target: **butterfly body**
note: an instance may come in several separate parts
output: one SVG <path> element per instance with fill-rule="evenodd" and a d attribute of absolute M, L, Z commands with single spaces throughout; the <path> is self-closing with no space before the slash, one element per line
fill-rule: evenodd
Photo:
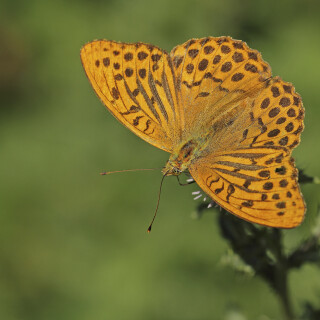
<path fill-rule="evenodd" d="M 270 66 L 264 61 L 258 51 L 250 49 L 245 42 L 226 37 L 209 37 L 200 39 L 192 39 L 174 48 L 169 54 L 156 46 L 142 43 L 128 44 L 105 40 L 99 40 L 88 43 L 81 50 L 81 60 L 86 73 L 96 93 L 111 113 L 124 125 L 145 141 L 171 154 L 168 161 L 161 172 L 166 175 L 178 175 L 187 169 L 200 187 L 218 204 L 237 216 L 249 221 L 272 227 L 291 228 L 300 224 L 304 217 L 305 205 L 297 180 L 298 175 L 291 152 L 300 143 L 300 135 L 303 129 L 304 110 L 301 98 L 295 91 L 293 86 L 278 77 L 272 77 Z"/>
<path fill-rule="evenodd" d="M 168 175 L 178 175 L 184 171 L 188 169 L 193 160 L 200 156 L 201 150 L 198 148 L 203 144 L 195 139 L 192 139 L 188 141 L 179 144 L 175 151 L 171 155 L 166 165 L 162 170 L 163 174 Z"/>

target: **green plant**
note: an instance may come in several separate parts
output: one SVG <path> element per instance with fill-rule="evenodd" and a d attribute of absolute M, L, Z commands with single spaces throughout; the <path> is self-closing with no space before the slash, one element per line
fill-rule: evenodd
<path fill-rule="evenodd" d="M 284 311 L 285 319 L 290 320 L 294 319 L 309 320 L 313 320 L 320 319 L 320 309 L 315 309 L 317 308 L 306 301 L 303 314 L 300 316 L 295 316 L 291 300 L 291 293 L 288 284 L 288 276 L 291 270 L 299 268 L 307 263 L 313 263 L 320 267 L 320 213 L 318 218 L 318 222 L 307 239 L 306 239 L 290 252 L 286 254 L 283 242 L 283 231 L 280 229 L 270 228 L 257 225 L 238 219 L 221 208 L 220 212 L 218 216 L 220 230 L 222 235 L 229 243 L 235 255 L 241 259 L 228 259 L 229 263 L 237 270 L 248 271 L 264 280 L 273 290 L 278 297 Z M 317 179 L 308 176 L 302 171 L 300 171 L 299 180 L 300 184 L 307 183 L 316 183 Z M 198 215 L 202 215 L 206 210 L 208 203 L 201 203 L 197 209 Z"/>

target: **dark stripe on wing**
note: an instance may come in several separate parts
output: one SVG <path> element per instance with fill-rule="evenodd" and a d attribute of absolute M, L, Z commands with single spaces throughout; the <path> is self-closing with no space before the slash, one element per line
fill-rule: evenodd
<path fill-rule="evenodd" d="M 162 114 L 168 123 L 168 115 L 166 111 L 162 101 L 156 88 L 155 82 L 152 74 L 149 69 L 148 79 L 148 83 L 151 91 L 156 100 Z"/>
<path fill-rule="evenodd" d="M 172 95 L 165 72 L 163 70 L 162 75 L 162 80 L 163 88 L 164 90 L 168 101 L 174 114 L 175 114 L 175 109 L 173 100 Z"/>
<path fill-rule="evenodd" d="M 224 165 L 238 169 L 248 170 L 250 171 L 254 171 L 259 170 L 265 168 L 264 166 L 255 165 L 251 164 L 253 165 L 239 163 L 228 161 L 217 161 L 214 163 Z M 216 168 L 217 167 L 213 168 L 216 169 Z"/>
<path fill-rule="evenodd" d="M 221 168 L 215 168 L 215 171 L 218 171 L 222 173 L 228 174 L 228 175 L 252 181 L 260 181 L 263 180 L 249 175 L 248 175 L 237 172 L 231 171 Z"/>
<path fill-rule="evenodd" d="M 141 83 L 139 79 L 137 78 L 136 80 L 138 87 L 139 90 L 143 96 L 150 110 L 157 120 L 158 120 L 159 124 L 161 124 L 161 120 L 159 115 L 153 105 L 152 102 L 149 97 Z"/>

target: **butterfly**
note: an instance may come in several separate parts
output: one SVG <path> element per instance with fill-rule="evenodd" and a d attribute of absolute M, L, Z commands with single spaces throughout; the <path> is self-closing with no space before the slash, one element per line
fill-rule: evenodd
<path fill-rule="evenodd" d="M 153 45 L 142 43 L 131 44 L 105 40 L 92 41 L 81 48 L 81 61 L 87 76 L 95 92 L 113 116 L 138 136 L 149 143 L 171 154 L 162 172 L 165 176 L 178 175 L 187 170 L 200 187 L 220 206 L 236 216 L 251 222 L 271 227 L 290 228 L 298 226 L 304 218 L 306 208 L 298 183 L 298 171 L 291 156 L 292 150 L 300 143 L 300 134 L 303 129 L 304 110 L 301 98 L 290 83 L 284 82 L 281 78 L 272 76 L 270 66 L 264 61 L 258 51 L 250 49 L 245 42 L 227 37 L 208 37 L 199 39 L 192 39 L 176 47 L 169 53 Z"/>

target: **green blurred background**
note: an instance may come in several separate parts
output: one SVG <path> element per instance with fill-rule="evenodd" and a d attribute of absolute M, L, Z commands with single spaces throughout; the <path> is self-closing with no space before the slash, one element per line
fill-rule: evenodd
<path fill-rule="evenodd" d="M 319 1 L 197 0 L 127 1 L 123 0 L 51 1 L 38 0 L 20 1 L 0 0 L 0 75 L 1 115 L 0 138 L 1 142 L 0 227 L 0 319 L 10 320 L 21 319 L 78 319 L 230 319 L 227 311 L 236 306 L 250 319 L 279 319 L 282 313 L 276 296 L 260 279 L 241 276 L 220 262 L 229 245 L 220 237 L 215 211 L 209 211 L 199 221 L 191 218 L 196 205 L 191 195 L 196 186 L 180 188 L 175 179 L 165 179 L 159 213 L 151 234 L 147 236 L 146 229 L 154 212 L 161 175 L 159 171 L 128 173 L 100 177 L 99 172 L 106 170 L 162 167 L 169 155 L 142 141 L 116 121 L 103 107 L 90 86 L 81 65 L 79 55 L 81 46 L 91 40 L 103 38 L 128 42 L 148 42 L 170 51 L 172 47 L 194 37 L 229 35 L 248 42 L 249 46 L 260 51 L 273 68 L 273 74 L 293 83 L 303 99 L 306 110 L 305 128 L 300 146 L 294 152 L 298 166 L 308 174 L 320 176 L 320 125 L 319 91 L 320 13 Z M 307 266 L 289 276 L 296 311 L 306 300 L 320 306 L 320 274 L 318 269 Z M 307 185 L 302 189 L 309 207 L 303 226 L 284 233 L 287 248 L 308 236 L 314 224 L 320 191 L 316 185 Z"/>

